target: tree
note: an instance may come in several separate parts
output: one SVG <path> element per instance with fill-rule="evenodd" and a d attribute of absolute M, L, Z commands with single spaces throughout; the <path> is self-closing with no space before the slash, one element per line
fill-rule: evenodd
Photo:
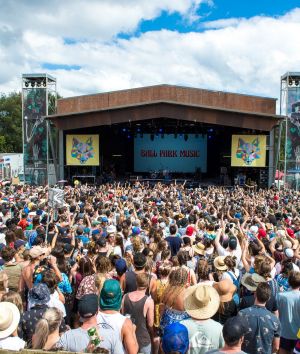
<path fill-rule="evenodd" d="M 0 152 L 4 153 L 13 152 L 17 153 L 21 153 L 23 149 L 22 146 L 22 106 L 21 93 L 14 92 L 6 95 L 1 93 L 0 100 Z"/>

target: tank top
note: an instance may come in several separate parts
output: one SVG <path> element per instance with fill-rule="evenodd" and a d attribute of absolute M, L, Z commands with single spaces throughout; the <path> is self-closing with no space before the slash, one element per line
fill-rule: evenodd
<path fill-rule="evenodd" d="M 136 335 L 139 346 L 139 348 L 145 347 L 151 343 L 151 339 L 147 327 L 147 320 L 144 314 L 144 309 L 145 303 L 148 298 L 146 295 L 138 301 L 131 301 L 127 293 L 124 298 L 124 314 L 130 314 L 132 322 L 136 325 Z"/>
<path fill-rule="evenodd" d="M 99 311 L 97 315 L 97 325 L 99 325 L 107 327 L 111 329 L 115 332 L 116 338 L 118 340 L 122 342 L 122 335 L 121 333 L 123 325 L 126 319 L 126 317 L 119 313 L 109 314 L 104 313 Z M 125 354 L 125 349 L 124 352 Z"/>

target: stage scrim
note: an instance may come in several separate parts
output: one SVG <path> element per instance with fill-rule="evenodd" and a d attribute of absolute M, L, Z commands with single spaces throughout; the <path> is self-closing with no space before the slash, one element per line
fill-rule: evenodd
<path fill-rule="evenodd" d="M 236 167 L 265 167 L 266 163 L 266 135 L 232 135 L 231 163 L 231 166 Z"/>
<path fill-rule="evenodd" d="M 72 135 L 68 134 L 70 135 L 66 135 L 66 164 L 74 166 L 99 166 L 99 135 Z"/>

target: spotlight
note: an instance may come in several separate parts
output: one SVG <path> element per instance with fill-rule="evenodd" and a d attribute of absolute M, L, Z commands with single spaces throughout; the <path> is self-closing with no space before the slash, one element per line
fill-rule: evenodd
<path fill-rule="evenodd" d="M 129 140 L 131 137 L 131 135 L 129 133 L 127 137 Z"/>
<path fill-rule="evenodd" d="M 183 134 L 179 134 L 179 137 L 182 138 Z"/>
<path fill-rule="evenodd" d="M 163 131 L 162 127 L 161 129 L 160 127 L 159 132 L 162 133 Z"/>
<path fill-rule="evenodd" d="M 209 134 L 208 139 L 211 139 L 213 137 L 210 135 Z"/>
<path fill-rule="evenodd" d="M 184 140 L 187 141 L 188 139 L 188 134 L 184 134 Z"/>
<path fill-rule="evenodd" d="M 46 87 L 46 80 L 43 80 L 43 86 Z"/>
<path fill-rule="evenodd" d="M 154 134 L 151 134 L 150 137 L 151 141 L 155 140 L 154 139 Z"/>
<path fill-rule="evenodd" d="M 137 128 L 137 132 L 140 132 L 142 130 L 139 128 Z"/>
<path fill-rule="evenodd" d="M 37 87 L 41 87 L 41 81 L 37 81 Z"/>
<path fill-rule="evenodd" d="M 290 78 L 288 83 L 290 87 L 291 86 L 293 85 L 293 80 L 291 79 Z"/>
<path fill-rule="evenodd" d="M 128 129 L 124 128 L 122 130 L 123 132 L 127 132 L 125 131 Z"/>

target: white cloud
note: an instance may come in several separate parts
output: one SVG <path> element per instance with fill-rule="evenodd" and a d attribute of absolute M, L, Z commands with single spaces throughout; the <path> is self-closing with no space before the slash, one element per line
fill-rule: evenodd
<path fill-rule="evenodd" d="M 111 22 L 108 30 L 102 23 L 95 30 L 94 25 L 97 20 L 97 14 L 95 8 L 101 4 L 103 10 L 102 17 L 109 17 L 104 9 L 113 2 L 103 1 L 90 1 L 96 7 L 83 11 L 78 26 L 74 28 L 58 23 L 56 28 L 49 23 L 54 20 L 54 10 L 50 12 L 49 18 L 45 15 L 37 20 L 37 26 L 22 27 L 14 26 L 7 18 L 3 28 L 3 15 L 0 15 L 0 57 L 2 64 L 0 68 L 0 92 L 19 88 L 21 72 L 43 72 L 42 63 L 49 63 L 81 66 L 81 70 L 57 70 L 48 72 L 58 78 L 58 90 L 64 96 L 112 90 L 163 83 L 178 84 L 212 89 L 279 97 L 279 77 L 286 71 L 300 71 L 300 54 L 298 47 L 300 28 L 300 8 L 278 18 L 258 17 L 247 19 L 233 19 L 202 24 L 207 28 L 202 32 L 181 33 L 165 30 L 149 32 L 127 39 L 120 39 L 115 36 L 120 31 L 133 31 L 142 18 L 154 18 L 163 9 L 167 11 L 178 11 L 183 15 L 193 18 L 198 1 L 175 0 L 129 1 L 114 0 L 115 8 L 111 15 L 111 21 L 107 18 L 105 23 Z M 64 2 L 59 2 L 57 19 L 63 18 L 73 25 L 74 14 L 63 17 L 62 10 Z M 63 37 L 86 38 L 90 40 L 66 45 Z M 36 4 L 38 8 L 37 13 L 41 13 L 38 0 L 29 2 Z M 72 9 L 70 2 L 66 1 L 65 9 Z M 20 22 L 29 21 L 26 13 Z M 50 26 L 41 28 L 43 23 Z M 92 9 L 95 15 L 89 14 Z"/>

